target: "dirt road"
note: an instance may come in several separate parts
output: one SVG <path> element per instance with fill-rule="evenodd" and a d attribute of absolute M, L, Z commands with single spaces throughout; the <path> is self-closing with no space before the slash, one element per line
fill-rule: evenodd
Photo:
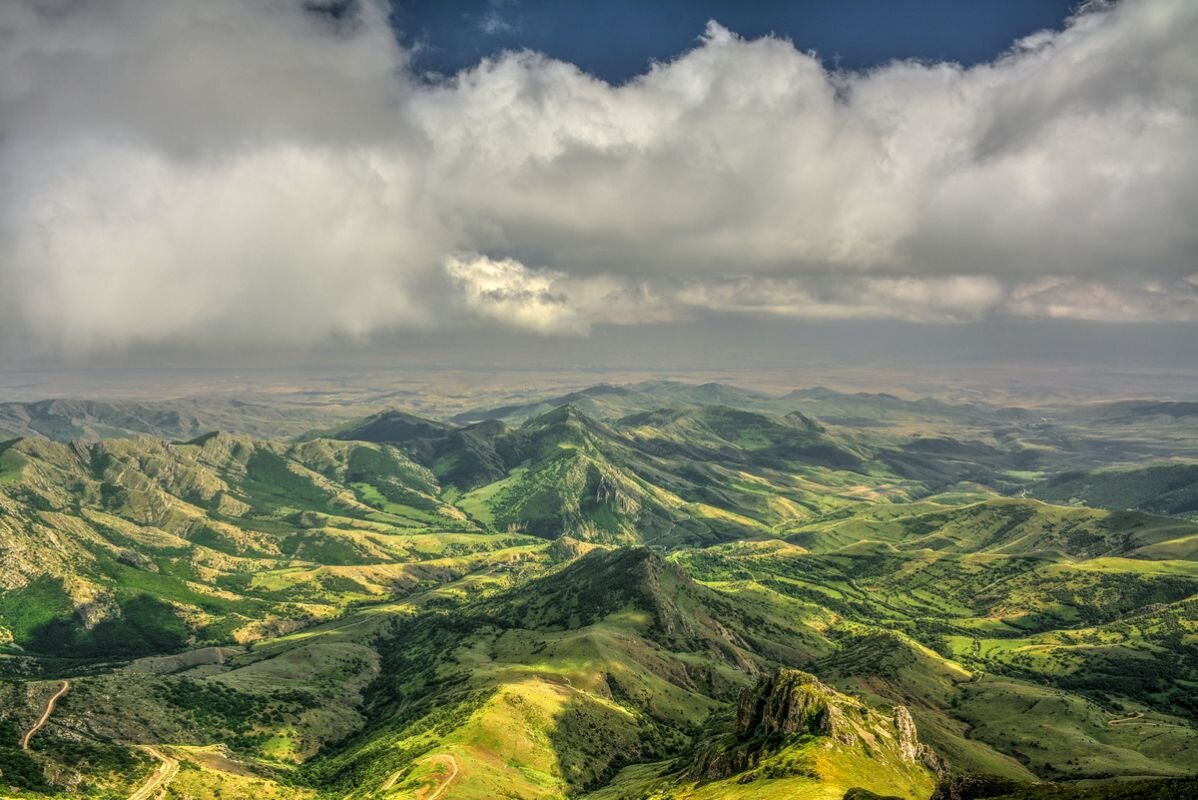
<path fill-rule="evenodd" d="M 458 775 L 458 766 L 456 760 L 452 755 L 446 754 L 442 754 L 434 757 L 448 760 L 451 771 L 445 781 L 441 783 L 433 793 L 424 798 L 424 800 L 438 800 L 449 788 Z"/>
<path fill-rule="evenodd" d="M 430 761 L 441 759 L 447 761 L 450 767 L 450 774 L 436 789 L 431 795 L 425 796 L 428 787 L 422 788 L 416 795 L 421 800 L 438 800 L 450 786 L 458 775 L 458 766 L 455 758 L 448 754 L 439 754 L 431 757 Z M 389 791 L 407 769 L 394 772 L 380 788 L 383 793 Z"/>
<path fill-rule="evenodd" d="M 69 691 L 70 687 L 70 682 L 64 679 L 60 688 L 49 700 L 45 709 L 41 716 L 25 733 L 21 741 L 21 748 L 24 750 L 29 750 L 29 743 L 32 737 L 46 724 L 54 710 L 59 699 Z"/>
<path fill-rule="evenodd" d="M 379 789 L 383 792 L 387 792 L 392 788 L 405 771 L 404 769 L 395 771 Z"/>
<path fill-rule="evenodd" d="M 160 761 L 160 765 L 145 783 L 131 794 L 127 800 L 149 800 L 167 787 L 179 771 L 179 761 L 166 755 L 154 747 L 146 745 L 142 748 L 150 755 Z"/>

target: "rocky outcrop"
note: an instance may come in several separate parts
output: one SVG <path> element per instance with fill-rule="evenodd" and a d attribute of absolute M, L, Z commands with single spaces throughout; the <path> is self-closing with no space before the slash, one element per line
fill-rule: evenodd
<path fill-rule="evenodd" d="M 732 734 L 712 743 L 701 751 L 692 770 L 693 777 L 705 780 L 721 779 L 753 768 L 765 757 L 807 737 L 823 738 L 826 748 L 862 748 L 872 756 L 942 772 L 945 765 L 936 753 L 919 741 L 915 723 L 909 711 L 903 706 L 897 706 L 889 717 L 870 708 L 855 698 L 839 693 L 810 674 L 794 669 L 780 669 L 759 678 L 756 685 L 743 691 L 739 700 Z"/>
<path fill-rule="evenodd" d="M 702 781 L 718 780 L 746 772 L 756 766 L 762 755 L 762 751 L 743 747 L 725 748 L 715 744 L 701 750 L 689 772 L 688 777 Z"/>
<path fill-rule="evenodd" d="M 946 765 L 943 759 L 932 749 L 919 741 L 915 723 L 908 709 L 904 706 L 899 705 L 894 708 L 893 715 L 893 722 L 898 733 L 898 746 L 903 759 L 907 762 L 921 764 L 940 775 L 946 773 Z"/>
<path fill-rule="evenodd" d="M 818 736 L 830 736 L 845 744 L 853 744 L 856 740 L 848 726 L 844 724 L 844 712 L 828 700 L 837 693 L 810 674 L 796 670 L 778 670 L 773 673 L 761 676 L 753 689 L 743 692 L 738 705 L 736 723 L 736 735 L 742 739 L 759 736 L 807 734 Z"/>

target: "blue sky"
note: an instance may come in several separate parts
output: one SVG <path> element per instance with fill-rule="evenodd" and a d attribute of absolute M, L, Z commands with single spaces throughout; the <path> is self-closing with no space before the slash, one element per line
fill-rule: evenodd
<path fill-rule="evenodd" d="M 967 65 L 993 60 L 1019 38 L 1045 28 L 1059 28 L 1075 3 L 1064 0 L 799 0 L 792 2 L 690 0 L 394 0 L 393 21 L 404 44 L 416 45 L 415 66 L 417 71 L 450 74 L 505 50 L 530 48 L 572 64 L 616 84 L 644 71 L 651 61 L 670 59 L 692 48 L 711 18 L 748 39 L 772 33 L 792 40 L 800 50 L 815 50 L 827 65 L 860 70 L 896 59 L 954 61 Z"/>

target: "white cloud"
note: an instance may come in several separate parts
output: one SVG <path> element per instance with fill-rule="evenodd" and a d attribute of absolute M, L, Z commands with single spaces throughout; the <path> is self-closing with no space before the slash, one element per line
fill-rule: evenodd
<path fill-rule="evenodd" d="M 1076 17 L 1065 31 L 1030 36 L 997 62 L 976 67 L 900 62 L 859 74 L 829 73 L 817 59 L 776 38 L 747 41 L 712 23 L 696 49 L 619 87 L 532 52 L 504 55 L 435 85 L 413 81 L 381 7 L 369 2 L 341 22 L 306 11 L 300 0 L 18 1 L 0 5 L 0 308 L 7 338 L 30 336 L 68 348 L 161 341 L 306 342 L 408 326 L 430 327 L 482 320 L 545 333 L 584 333 L 595 325 L 671 320 L 708 312 L 952 322 L 1002 315 L 1110 320 L 1196 320 L 1194 264 L 1198 257 L 1198 48 L 1198 5 L 1184 0 L 1125 2 Z"/>
<path fill-rule="evenodd" d="M 73 150 L 57 168 L 67 175 L 47 177 L 45 187 L 32 187 L 24 194 L 26 229 L 14 237 L 7 257 L 15 296 L 40 335 L 69 344 L 80 342 L 121 345 L 133 341 L 196 337 L 253 341 L 264 333 L 281 341 L 309 341 L 333 334 L 361 335 L 402 321 L 412 324 L 431 322 L 430 310 L 420 297 L 426 273 L 418 265 L 433 262 L 439 254 L 403 161 L 381 151 L 305 148 L 283 145 L 195 166 L 106 147 L 98 159 Z"/>
<path fill-rule="evenodd" d="M 669 321 L 677 318 L 686 309 L 680 295 L 668 287 L 653 287 L 650 283 L 613 275 L 571 276 L 556 270 L 530 268 L 513 259 L 496 260 L 477 254 L 460 254 L 448 258 L 444 266 L 456 289 L 453 294 L 471 314 L 512 327 L 536 332 L 575 335 L 588 333 L 595 324 L 638 324 Z"/>
<path fill-rule="evenodd" d="M 1125 283 L 1116 285 L 1073 278 L 1048 277 L 1017 285 L 1003 307 L 1003 311 L 1021 317 L 1121 322 L 1186 322 L 1198 319 L 1198 287 L 1188 280 L 1173 284 L 1153 280 Z"/>
<path fill-rule="evenodd" d="M 455 282 L 465 307 L 479 315 L 518 327 L 541 332 L 577 332 L 587 324 L 576 304 L 555 285 L 566 276 L 550 271 L 533 271 L 518 262 L 508 259 L 497 261 L 479 256 L 450 258 L 446 264 L 446 271 Z"/>

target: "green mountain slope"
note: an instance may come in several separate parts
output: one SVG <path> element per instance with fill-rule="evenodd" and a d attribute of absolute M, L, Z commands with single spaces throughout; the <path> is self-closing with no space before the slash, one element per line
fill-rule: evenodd
<path fill-rule="evenodd" d="M 259 398 L 248 400 L 217 397 L 199 397 L 155 402 L 120 401 L 105 402 L 80 399 L 56 399 L 31 402 L 0 402 L 0 438 L 40 437 L 58 441 L 98 441 L 104 439 L 149 436 L 171 440 L 186 440 L 219 429 L 262 438 L 295 436 L 314 427 L 349 415 L 337 408 L 295 402 L 284 405 Z"/>
<path fill-rule="evenodd" d="M 210 433 L 181 444 L 148 438 L 62 443 L 34 437 L 0 444 L 0 796 L 125 798 L 173 764 L 167 798 L 595 798 L 919 798 L 981 788 L 1017 797 L 1074 797 L 1091 782 L 1173 779 L 1198 774 L 1198 524 L 1183 518 L 1049 503 L 1001 495 L 1054 465 L 1065 444 L 1035 445 L 1020 414 L 894 398 L 808 392 L 800 398 L 848 416 L 874 407 L 877 427 L 836 424 L 777 398 L 713 385 L 653 384 L 591 391 L 576 403 L 457 425 L 389 411 L 286 443 Z M 1124 470 L 1101 473 L 1114 490 L 1139 493 L 1143 475 Z M 920 428 L 939 415 L 953 436 Z"/>
<path fill-rule="evenodd" d="M 778 417 L 719 406 L 686 410 L 660 409 L 604 422 L 587 415 L 571 404 L 529 418 L 515 427 L 495 420 L 447 430 L 405 422 L 385 439 L 428 467 L 443 484 L 456 490 L 455 502 L 481 525 L 499 530 L 517 530 L 548 538 L 563 535 L 608 542 L 647 542 L 667 546 L 764 534 L 791 520 L 806 518 L 829 508 L 861 502 L 871 490 L 901 497 L 924 490 L 881 467 L 865 464 L 852 445 L 827 434 L 817 423 L 798 414 Z M 375 437 L 384 429 L 377 416 L 335 433 L 339 438 Z"/>
<path fill-rule="evenodd" d="M 482 536 L 462 512 L 440 500 L 434 477 L 395 449 L 366 444 L 317 441 L 292 446 L 266 443 L 220 434 L 178 445 L 145 439 L 67 445 L 28 439 L 9 445 L 0 456 L 7 468 L 0 489 L 0 533 L 6 546 L 0 569 L 0 633 L 26 651 L 67 656 L 135 655 L 174 650 L 187 644 L 244 642 L 335 615 L 352 602 L 367 602 L 442 580 L 445 574 L 471 569 L 501 551 L 514 558 L 531 545 L 519 537 Z"/>
<path fill-rule="evenodd" d="M 754 687 L 743 689 L 727 734 L 706 739 L 688 765 L 678 772 L 665 765 L 657 775 L 643 767 L 625 769 L 608 787 L 592 796 L 597 799 L 636 796 L 651 798 L 737 798 L 744 797 L 817 798 L 829 797 L 926 796 L 931 792 L 935 777 L 944 767 L 938 756 L 918 740 L 915 724 L 904 706 L 896 706 L 888 716 L 819 682 L 814 676 L 795 670 L 778 670 L 761 676 Z"/>
<path fill-rule="evenodd" d="M 1198 464 L 1170 464 L 1131 469 L 1107 470 L 1080 473 L 1072 472 L 1061 474 L 1030 487 L 1029 493 L 1050 502 L 1069 504 L 1083 504 L 1095 507 L 1134 510 L 1192 518 L 1198 517 Z"/>

